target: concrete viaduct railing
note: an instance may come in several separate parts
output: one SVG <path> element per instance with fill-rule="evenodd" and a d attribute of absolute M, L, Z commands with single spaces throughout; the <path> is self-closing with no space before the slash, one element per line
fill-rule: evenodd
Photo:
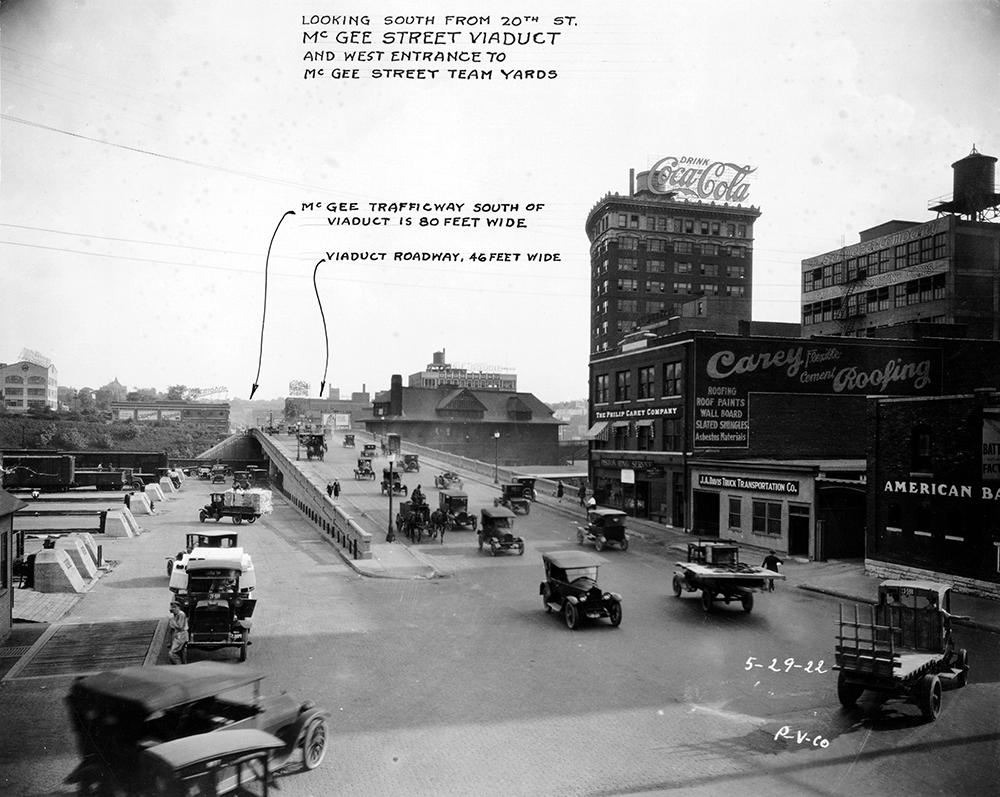
<path fill-rule="evenodd" d="M 269 474 L 272 482 L 286 498 L 343 548 L 356 560 L 371 558 L 371 534 L 363 529 L 346 513 L 330 499 L 326 492 L 326 483 L 309 477 L 304 473 L 261 430 L 251 430 L 253 434 L 260 443 L 264 452 L 270 459 L 272 472 Z M 277 480 L 275 471 L 280 471 L 282 477 Z"/>

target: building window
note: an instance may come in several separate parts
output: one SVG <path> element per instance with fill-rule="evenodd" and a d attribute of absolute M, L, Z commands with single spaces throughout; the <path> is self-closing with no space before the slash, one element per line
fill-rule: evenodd
<path fill-rule="evenodd" d="M 693 273 L 693 264 L 689 262 L 676 262 L 674 265 L 674 273 L 679 274 L 689 274 Z"/>
<path fill-rule="evenodd" d="M 638 260 L 634 257 L 623 257 L 619 258 L 617 267 L 619 271 L 634 271 L 638 270 Z"/>
<path fill-rule="evenodd" d="M 636 322 L 627 320 L 618 320 L 616 323 L 616 330 L 620 333 L 629 332 L 636 328 Z"/>
<path fill-rule="evenodd" d="M 898 245 L 894 247 L 894 269 L 900 269 L 906 266 L 906 245 Z"/>
<path fill-rule="evenodd" d="M 631 371 L 620 371 L 616 373 L 615 402 L 628 401 L 630 397 L 630 381 Z"/>
<path fill-rule="evenodd" d="M 653 428 L 651 423 L 644 423 L 637 426 L 637 450 L 643 451 L 650 450 L 653 439 Z"/>
<path fill-rule="evenodd" d="M 747 249 L 743 246 L 728 246 L 728 252 L 729 256 L 744 259 L 746 258 Z"/>
<path fill-rule="evenodd" d="M 609 399 L 609 376 L 606 374 L 596 376 L 595 381 L 595 403 L 600 404 L 608 403 Z"/>
<path fill-rule="evenodd" d="M 674 244 L 674 254 L 693 254 L 693 245 L 691 242 L 683 241 L 676 241 Z"/>
<path fill-rule="evenodd" d="M 719 295 L 719 285 L 716 283 L 703 283 L 701 287 L 702 292 L 706 295 Z"/>
<path fill-rule="evenodd" d="M 654 397 L 655 383 L 655 367 L 649 366 L 639 368 L 638 373 L 638 398 L 642 399 Z"/>
<path fill-rule="evenodd" d="M 752 501 L 752 529 L 754 533 L 776 536 L 780 536 L 782 532 L 781 516 L 782 512 L 782 504 L 776 502 Z"/>
<path fill-rule="evenodd" d="M 625 313 L 636 313 L 638 310 L 638 300 L 634 299 L 619 299 L 617 302 L 617 306 L 618 312 Z"/>
<path fill-rule="evenodd" d="M 933 259 L 940 259 L 947 256 L 947 233 L 938 233 L 933 236 Z"/>
<path fill-rule="evenodd" d="M 925 425 L 920 425 L 913 428 L 911 432 L 911 468 L 915 471 L 929 471 L 932 463 L 932 431 L 930 427 Z"/>
<path fill-rule="evenodd" d="M 730 497 L 728 501 L 728 528 L 733 530 L 742 531 L 742 501 L 740 497 Z"/>
<path fill-rule="evenodd" d="M 683 219 L 683 233 L 693 234 L 695 229 L 695 223 L 693 219 Z"/>
<path fill-rule="evenodd" d="M 720 235 L 720 222 L 711 222 L 711 233 L 714 237 Z"/>
<path fill-rule="evenodd" d="M 726 229 L 726 237 L 735 237 L 736 233 L 736 228 L 735 224 L 727 224 Z"/>
<path fill-rule="evenodd" d="M 675 294 L 693 294 L 693 284 L 689 282 L 685 282 L 683 283 L 674 283 L 673 288 Z"/>
<path fill-rule="evenodd" d="M 907 243 L 907 265 L 911 266 L 920 264 L 921 244 L 919 240 L 915 240 Z"/>
<path fill-rule="evenodd" d="M 719 253 L 719 248 L 717 244 L 713 244 L 703 243 L 701 246 L 701 254 L 704 256 L 717 256 Z"/>
<path fill-rule="evenodd" d="M 5 383 L 23 384 L 24 380 L 23 377 L 16 375 L 8 375 L 5 379 Z"/>
<path fill-rule="evenodd" d="M 647 273 L 666 273 L 666 262 L 663 260 L 648 260 L 646 267 Z"/>
<path fill-rule="evenodd" d="M 638 248 L 638 239 L 631 236 L 622 236 L 617 239 L 619 248 L 625 250 L 634 250 Z"/>
<path fill-rule="evenodd" d="M 708 221 L 700 221 L 700 233 L 703 235 L 708 235 L 710 230 L 710 225 Z"/>
<path fill-rule="evenodd" d="M 660 301 L 650 301 L 646 303 L 646 313 L 653 315 L 663 313 L 667 310 L 666 302 Z"/>
<path fill-rule="evenodd" d="M 701 276 L 710 277 L 719 277 L 719 268 L 718 264 L 702 264 L 700 267 Z"/>
<path fill-rule="evenodd" d="M 730 265 L 726 267 L 726 273 L 727 277 L 741 279 L 745 278 L 745 271 L 746 267 L 741 265 Z M 824 280 L 824 287 L 825 285 L 825 278 Z"/>
<path fill-rule="evenodd" d="M 619 279 L 617 282 L 617 289 L 621 292 L 638 292 L 639 288 L 639 282 L 635 279 Z"/>
<path fill-rule="evenodd" d="M 663 395 L 668 396 L 681 395 L 683 390 L 683 361 L 671 363 L 665 363 L 663 366 Z"/>
<path fill-rule="evenodd" d="M 647 280 L 645 285 L 646 293 L 666 293 L 666 283 L 662 281 L 655 281 Z"/>
<path fill-rule="evenodd" d="M 628 448 L 627 441 L 629 434 L 629 422 L 616 422 L 613 428 L 613 447 L 617 450 L 625 450 Z"/>
<path fill-rule="evenodd" d="M 625 228 L 627 225 L 627 214 L 622 213 L 618 215 L 618 227 Z"/>
<path fill-rule="evenodd" d="M 741 297 L 745 296 L 745 286 L 734 286 L 726 285 L 726 295 L 734 297 Z"/>
<path fill-rule="evenodd" d="M 668 242 L 663 239 L 652 238 L 647 240 L 647 250 L 654 252 L 664 252 L 668 251 Z"/>
<path fill-rule="evenodd" d="M 680 451 L 682 447 L 681 434 L 681 422 L 676 419 L 665 419 L 663 422 L 663 451 Z"/>

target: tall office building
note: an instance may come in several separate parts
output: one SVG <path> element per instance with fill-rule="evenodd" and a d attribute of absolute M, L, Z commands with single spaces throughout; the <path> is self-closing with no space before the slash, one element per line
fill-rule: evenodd
<path fill-rule="evenodd" d="M 759 209 L 746 204 L 752 167 L 703 159 L 670 157 L 661 160 L 652 168 L 631 176 L 628 195 L 608 194 L 593 207 L 584 226 L 591 244 L 591 358 L 613 350 L 631 330 L 656 320 L 681 315 L 681 306 L 699 296 L 712 297 L 712 303 L 732 318 L 749 321 L 752 296 L 753 223 L 760 215 Z"/>

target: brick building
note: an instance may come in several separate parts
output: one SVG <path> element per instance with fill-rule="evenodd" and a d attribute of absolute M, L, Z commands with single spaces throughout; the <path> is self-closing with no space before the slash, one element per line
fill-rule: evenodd
<path fill-rule="evenodd" d="M 653 320 L 680 315 L 682 305 L 698 296 L 731 299 L 733 316 L 749 321 L 752 296 L 753 252 L 753 224 L 760 215 L 758 208 L 743 205 L 747 197 L 746 177 L 755 169 L 694 158 L 664 158 L 649 170 L 638 173 L 630 183 L 628 195 L 608 194 L 594 205 L 584 225 L 590 242 L 592 291 L 591 296 L 591 356 L 612 352 L 630 331 Z"/>
<path fill-rule="evenodd" d="M 1000 340 L 1000 225 L 987 223 L 998 215 L 1000 196 L 995 189 L 994 165 L 997 159 L 974 152 L 954 164 L 954 194 L 929 202 L 929 209 L 938 213 L 938 219 L 924 222 L 893 220 L 861 232 L 859 243 L 802 260 L 802 322 L 804 335 L 887 336 L 902 337 L 892 327 L 916 324 L 935 324 L 941 328 L 934 334 Z"/>
<path fill-rule="evenodd" d="M 813 557 L 862 555 L 864 548 L 865 487 L 867 474 L 867 396 L 932 397 L 1000 384 L 1000 343 L 934 338 L 915 341 L 725 335 L 698 331 L 661 333 L 651 327 L 626 339 L 616 352 L 591 358 L 590 371 L 590 479 L 599 503 L 621 507 L 633 514 L 705 534 L 746 541 Z"/>
<path fill-rule="evenodd" d="M 549 408 L 532 394 L 491 389 L 480 390 L 450 386 L 431 388 L 403 387 L 401 375 L 392 375 L 390 390 L 375 394 L 372 417 L 363 419 L 368 431 L 381 436 L 391 433 L 399 434 L 404 448 L 408 442 L 486 462 L 496 460 L 502 465 L 559 465 L 558 429 L 561 423 Z"/>
<path fill-rule="evenodd" d="M 945 573 L 965 590 L 1000 596 L 1000 394 L 994 377 L 991 389 L 929 398 L 874 398 L 869 401 L 867 431 L 869 444 L 866 567 L 871 572 L 886 577 L 933 578 Z"/>
<path fill-rule="evenodd" d="M 181 424 L 212 431 L 222 434 L 228 434 L 230 430 L 229 416 L 230 406 L 227 402 L 200 402 L 163 400 L 147 402 L 111 402 L 112 419 L 119 421 L 133 421 L 139 423 L 148 423 L 165 422 Z"/>

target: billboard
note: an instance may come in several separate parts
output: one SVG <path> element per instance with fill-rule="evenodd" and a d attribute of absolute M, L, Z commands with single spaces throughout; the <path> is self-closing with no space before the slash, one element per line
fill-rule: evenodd
<path fill-rule="evenodd" d="M 774 339 L 728 340 L 701 340 L 696 343 L 694 384 L 695 402 L 694 448 L 747 448 L 752 426 L 750 407 L 753 393 L 780 393 L 852 396 L 931 396 L 940 394 L 943 368 L 940 351 L 916 346 L 884 347 L 825 341 Z"/>

